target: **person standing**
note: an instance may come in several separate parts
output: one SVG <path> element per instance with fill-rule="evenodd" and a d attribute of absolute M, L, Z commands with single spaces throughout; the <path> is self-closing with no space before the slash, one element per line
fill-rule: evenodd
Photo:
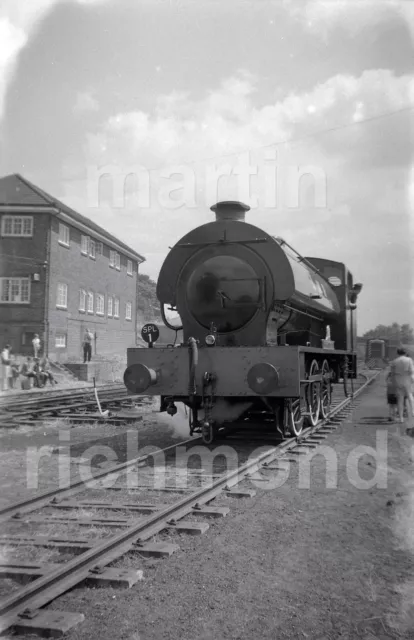
<path fill-rule="evenodd" d="M 84 363 L 89 362 L 90 362 L 92 353 L 92 342 L 93 336 L 91 332 L 87 329 L 85 333 L 83 345 L 83 349 Z"/>
<path fill-rule="evenodd" d="M 391 379 L 395 389 L 397 398 L 398 418 L 401 424 L 404 420 L 404 403 L 406 397 L 407 399 L 409 416 L 414 416 L 414 402 L 412 390 L 414 379 L 414 365 L 412 359 L 409 357 L 404 349 L 400 348 L 397 351 L 397 357 L 391 364 Z"/>
<path fill-rule="evenodd" d="M 19 378 L 20 374 L 20 367 L 16 360 L 15 356 L 11 355 L 10 356 L 10 373 L 9 384 L 12 389 L 16 388 L 16 383 Z"/>
<path fill-rule="evenodd" d="M 33 350 L 33 354 L 34 358 L 38 358 L 38 355 L 40 351 L 41 343 L 40 339 L 38 334 L 35 334 L 34 337 L 33 341 L 32 339 Z"/>
<path fill-rule="evenodd" d="M 1 368 L 2 390 L 6 392 L 9 388 L 9 380 L 11 373 L 10 365 L 11 363 L 10 356 L 11 358 L 11 347 L 7 344 L 3 349 L 1 353 Z"/>

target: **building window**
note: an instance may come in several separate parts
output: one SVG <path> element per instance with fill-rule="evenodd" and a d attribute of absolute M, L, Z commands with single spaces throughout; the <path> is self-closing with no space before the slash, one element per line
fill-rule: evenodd
<path fill-rule="evenodd" d="M 87 309 L 88 313 L 93 314 L 94 310 L 94 295 L 92 292 L 88 292 L 87 307 Z"/>
<path fill-rule="evenodd" d="M 30 303 L 30 278 L 0 278 L 1 298 L 1 303 L 6 303 L 19 304 Z"/>
<path fill-rule="evenodd" d="M 55 339 L 55 347 L 58 348 L 66 348 L 66 334 L 56 334 Z"/>
<path fill-rule="evenodd" d="M 79 311 L 84 312 L 86 311 L 86 295 L 87 295 L 85 290 L 80 290 L 79 293 Z"/>
<path fill-rule="evenodd" d="M 120 270 L 120 255 L 116 251 L 110 250 L 110 258 L 109 265 L 110 267 L 114 267 L 118 270 Z"/>
<path fill-rule="evenodd" d="M 103 243 L 101 242 L 96 242 L 96 254 L 99 255 L 103 255 Z"/>
<path fill-rule="evenodd" d="M 126 304 L 126 308 L 125 319 L 128 320 L 132 320 L 132 304 L 131 302 L 127 302 Z"/>
<path fill-rule="evenodd" d="M 120 303 L 118 298 L 115 298 L 114 301 L 114 318 L 119 318 L 119 311 Z"/>
<path fill-rule="evenodd" d="M 127 260 L 127 274 L 131 276 L 133 275 L 133 265 L 132 260 Z"/>
<path fill-rule="evenodd" d="M 89 236 L 82 235 L 81 238 L 81 253 L 84 255 L 88 255 L 89 249 Z"/>
<path fill-rule="evenodd" d="M 91 239 L 90 238 L 89 245 L 89 254 L 90 258 L 95 259 L 96 259 L 96 252 L 95 241 Z"/>
<path fill-rule="evenodd" d="M 67 308 L 67 293 L 68 289 L 67 284 L 62 283 L 58 283 L 57 288 L 57 293 L 56 306 L 60 308 L 65 309 Z"/>
<path fill-rule="evenodd" d="M 96 311 L 97 315 L 104 315 L 104 295 L 98 294 L 97 293 L 96 300 Z"/>
<path fill-rule="evenodd" d="M 3 216 L 1 230 L 2 236 L 21 237 L 31 237 L 33 234 L 33 216 Z"/>
<path fill-rule="evenodd" d="M 59 223 L 59 242 L 60 244 L 68 247 L 70 244 L 70 232 L 69 227 L 61 223 Z"/>
<path fill-rule="evenodd" d="M 107 313 L 108 317 L 112 317 L 113 315 L 113 299 L 110 295 L 108 298 L 108 304 Z"/>

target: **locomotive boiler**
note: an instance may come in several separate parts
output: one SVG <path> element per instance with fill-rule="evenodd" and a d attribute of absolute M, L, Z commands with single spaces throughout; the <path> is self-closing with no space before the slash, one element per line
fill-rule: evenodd
<path fill-rule="evenodd" d="M 281 238 L 274 238 L 261 229 L 244 221 L 249 207 L 239 202 L 227 201 L 211 206 L 217 219 L 192 230 L 173 247 L 164 261 L 157 284 L 157 293 L 165 325 L 176 332 L 176 342 L 164 347 L 128 348 L 124 383 L 131 394 L 156 395 L 162 397 L 160 410 L 175 415 L 177 402 L 183 402 L 189 409 L 191 433 L 200 432 L 205 442 L 210 443 L 226 423 L 254 418 L 274 421 L 275 427 L 284 435 L 300 435 L 305 420 L 312 425 L 328 414 L 331 401 L 332 382 L 342 379 L 346 395 L 356 374 L 356 304 L 362 285 L 353 283 L 352 275 L 342 263 L 320 258 L 304 258 Z M 176 344 L 179 332 L 183 340 Z"/>

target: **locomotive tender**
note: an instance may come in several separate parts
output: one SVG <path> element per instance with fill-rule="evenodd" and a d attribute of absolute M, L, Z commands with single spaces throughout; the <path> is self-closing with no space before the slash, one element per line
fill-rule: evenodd
<path fill-rule="evenodd" d="M 281 238 L 274 238 L 259 228 L 245 222 L 245 213 L 251 208 L 239 202 L 227 201 L 212 206 L 216 220 L 193 229 L 172 248 L 164 261 L 157 284 L 157 296 L 160 302 L 164 324 L 177 332 L 182 330 L 183 344 L 151 348 L 128 348 L 124 382 L 130 394 L 161 395 L 161 410 L 173 415 L 177 412 L 175 402 L 183 402 L 190 409 L 190 433 L 201 432 L 204 441 L 210 444 L 224 424 L 253 417 L 273 421 L 278 431 L 284 435 L 300 435 L 305 420 L 312 425 L 328 414 L 331 401 L 332 382 L 343 379 L 345 391 L 356 376 L 356 301 L 363 285 L 353 283 L 352 275 L 343 263 L 317 258 L 303 258 Z"/>

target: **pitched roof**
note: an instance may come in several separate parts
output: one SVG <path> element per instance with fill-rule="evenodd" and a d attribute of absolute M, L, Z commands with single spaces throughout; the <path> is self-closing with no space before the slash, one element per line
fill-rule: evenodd
<path fill-rule="evenodd" d="M 56 214 L 56 209 L 64 213 L 76 222 L 86 226 L 107 239 L 114 242 L 122 248 L 134 254 L 142 262 L 146 261 L 144 257 L 104 229 L 88 218 L 77 212 L 30 182 L 19 174 L 11 174 L 0 179 L 0 206 L 18 207 L 20 205 L 46 208 L 50 208 L 52 214 Z"/>

